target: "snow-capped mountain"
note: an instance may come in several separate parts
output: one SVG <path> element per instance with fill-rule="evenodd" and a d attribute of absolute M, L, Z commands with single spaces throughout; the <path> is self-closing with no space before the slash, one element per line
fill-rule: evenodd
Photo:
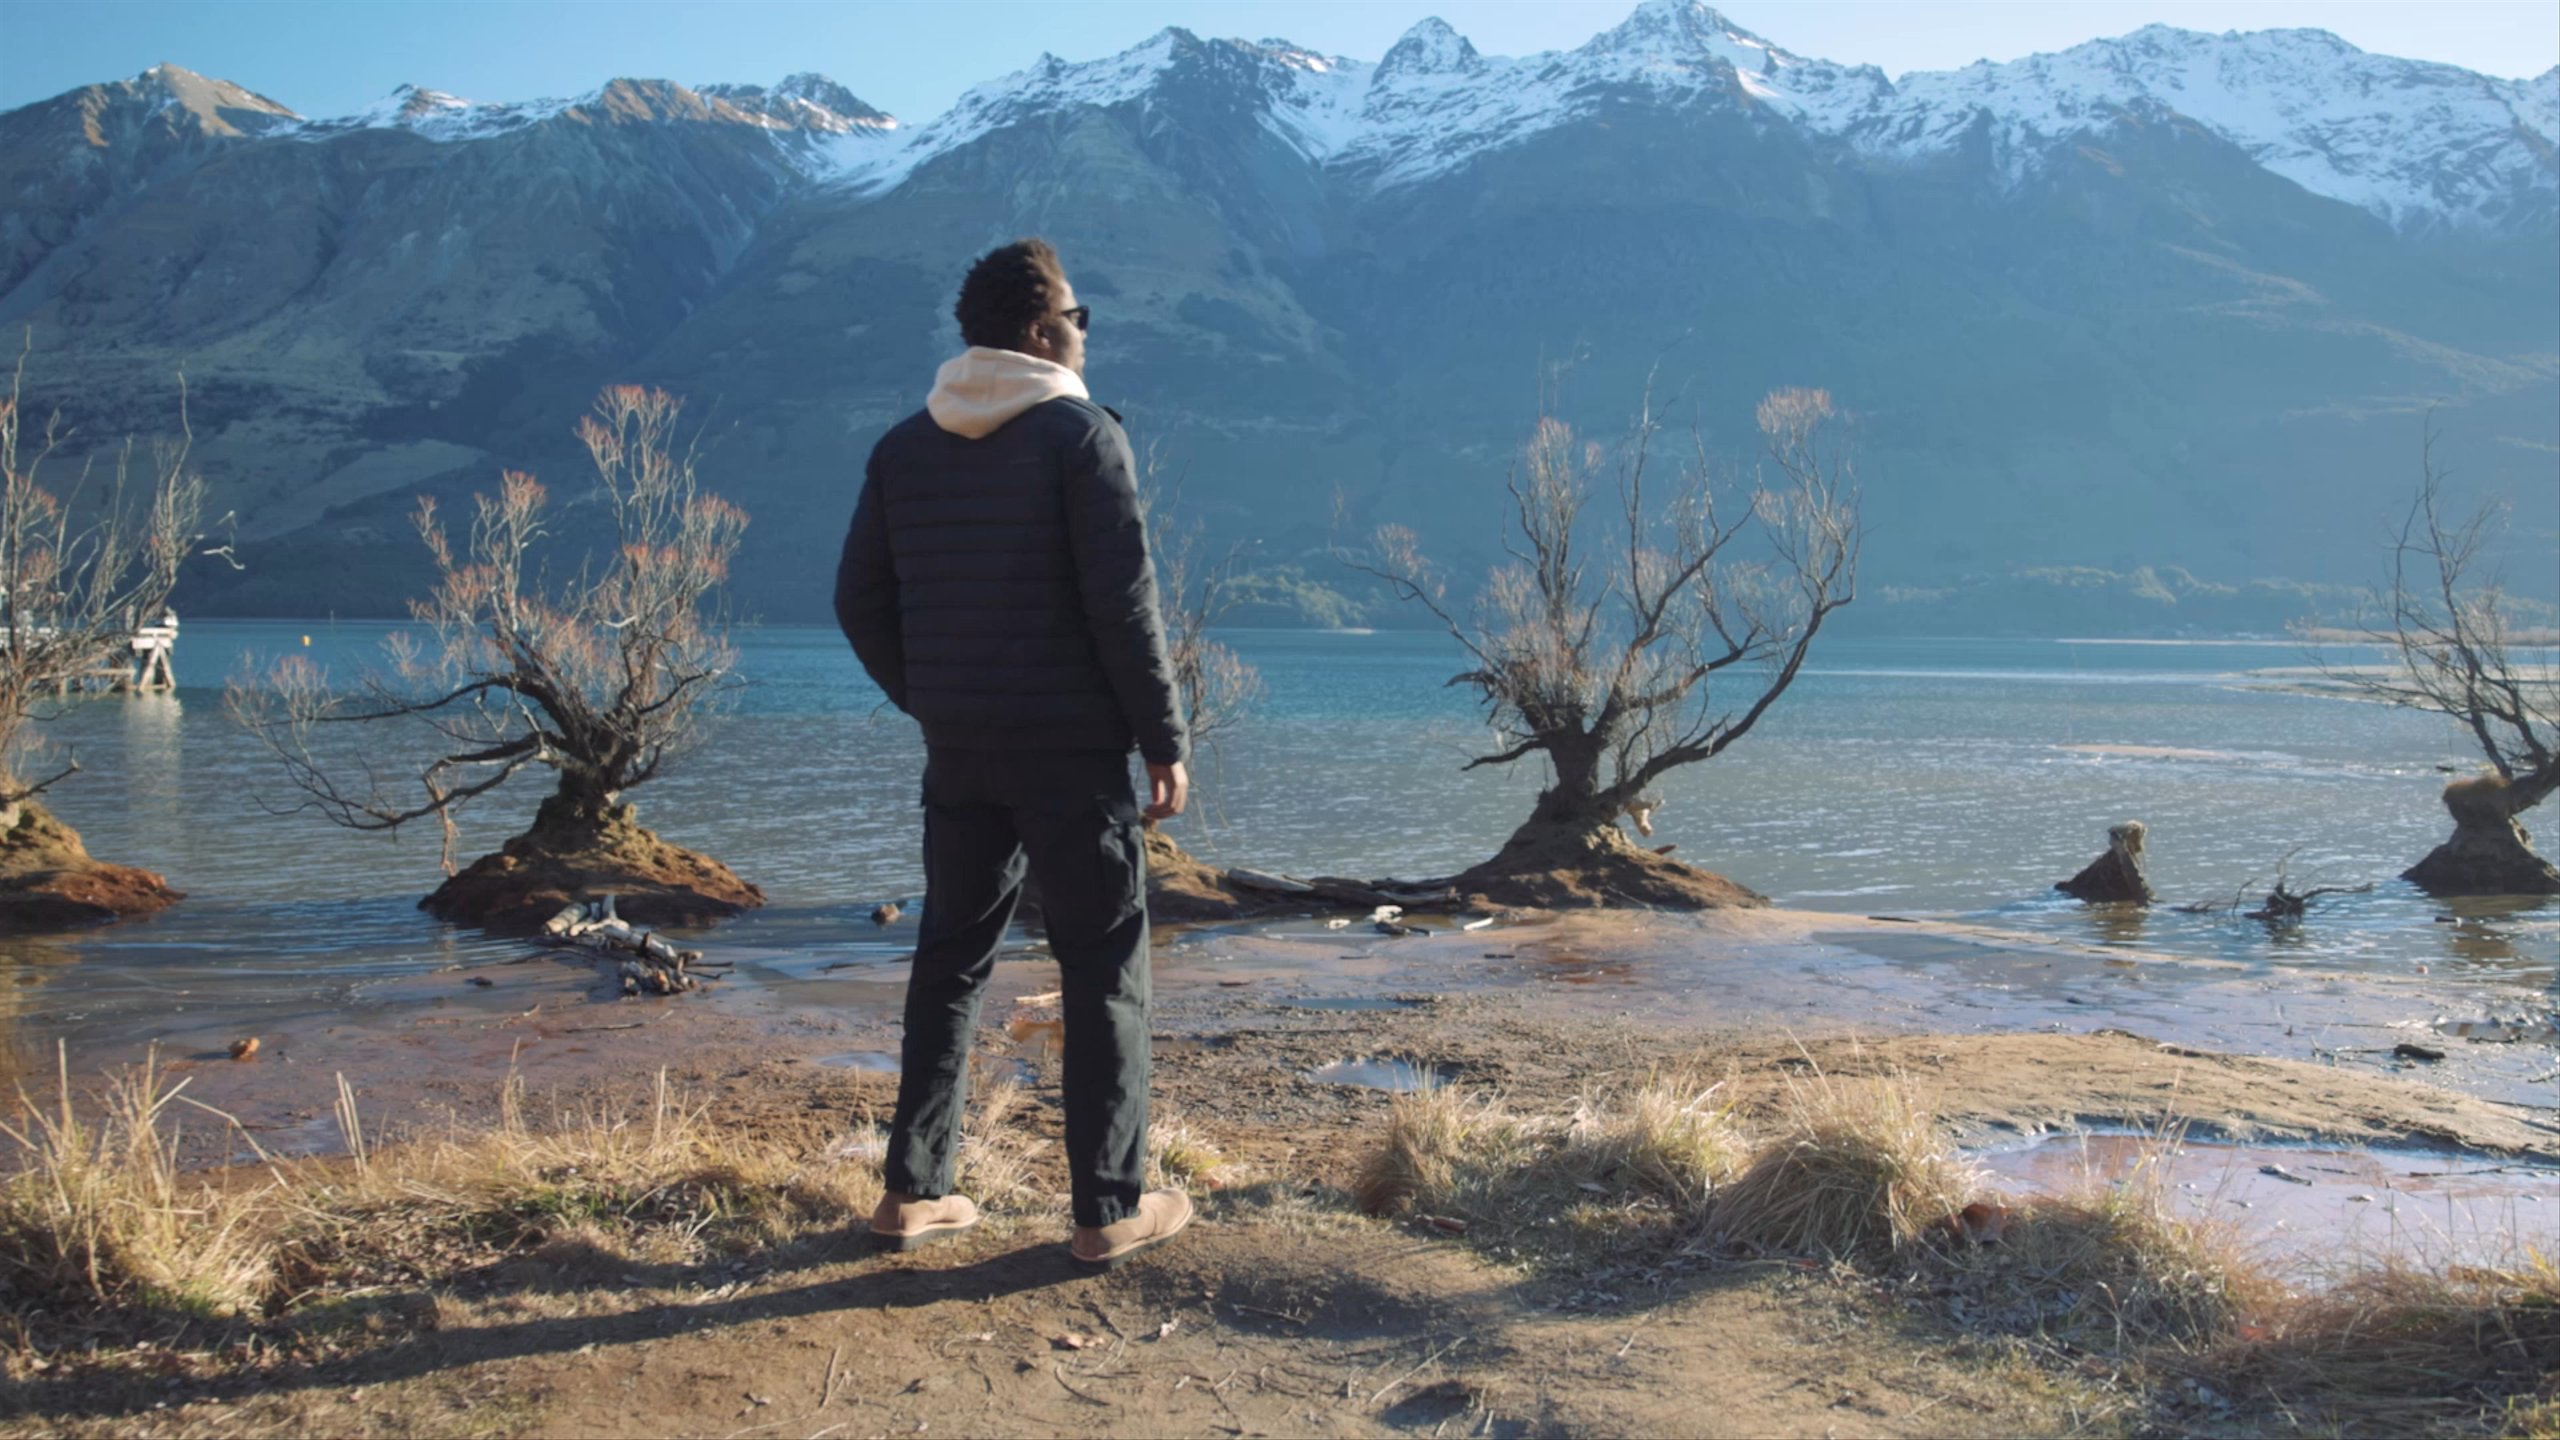
<path fill-rule="evenodd" d="M 2560 175 L 2560 66 L 2531 81 L 2507 81 L 2440 64 L 2370 55 L 2322 30 L 2207 34 L 2156 25 L 2054 54 L 1889 79 L 1881 70 L 1794 55 L 1695 0 L 1644 0 L 1627 20 L 1571 52 L 1488 58 L 1439 18 L 1420 21 L 1376 64 L 1316 54 L 1280 41 L 1213 41 L 1171 28 L 1120 54 L 1080 64 L 1045 56 L 1039 65 L 971 90 L 945 115 L 891 145 L 841 151 L 840 180 L 871 194 L 887 189 L 935 157 L 1031 116 L 1145 103 L 1163 87 L 1205 70 L 1224 70 L 1271 128 L 1313 161 L 1386 189 L 1451 174 L 1478 156 L 1622 104 L 1720 105 L 1752 111 L 1885 163 L 1940 157 L 1987 133 L 2000 180 L 2013 186 L 2065 141 L 2102 132 L 2136 110 L 2189 119 L 2309 192 L 2355 205 L 2400 228 L 2492 226 L 2548 213 Z"/>
<path fill-rule="evenodd" d="M 760 515 L 740 575 L 747 605 L 777 618 L 813 614 L 858 455 L 958 343 L 949 308 L 958 265 L 1005 235 L 1050 235 L 1095 311 L 1095 382 L 1192 475 L 1190 494 L 1219 540 L 1259 538 L 1277 559 L 1323 545 L 1337 492 L 1354 520 L 1403 519 L 1483 545 L 1483 506 L 1542 374 L 1570 372 L 1569 419 L 1606 430 L 1648 382 L 1729 438 L 1773 384 L 1827 385 L 1866 425 L 1879 576 L 1921 586 L 2018 561 L 2360 580 L 2369 521 L 2404 496 L 2414 417 L 2432 407 L 2467 484 L 2547 487 L 2560 442 L 2560 70 L 2521 82 L 2365 53 L 2318 31 L 2207 35 L 2156 27 L 2018 61 L 1903 77 L 1797 54 L 1690 0 L 1650 0 L 1576 49 L 1504 58 L 1425 18 L 1374 61 L 1171 29 L 1098 61 L 1041 60 L 910 126 L 815 73 L 767 84 L 621 79 L 570 99 L 480 102 L 413 85 L 354 115 L 311 119 L 244 88 L 167 65 L 0 115 L 0 331 L 36 330 L 35 383 L 100 434 L 153 426 L 183 364 L 202 459 L 256 564 L 202 579 L 231 610 L 395 612 L 407 586 L 400 516 L 421 491 L 458 502 L 502 465 L 576 474 L 567 425 L 600 383 L 648 379 L 696 398 L 721 426 L 720 484 Z"/>
<path fill-rule="evenodd" d="M 2103 130 L 2113 115 L 2145 102 L 2194 121 L 2305 190 L 2363 208 L 2399 228 L 2491 226 L 2549 213 L 2560 156 L 2560 66 L 2530 80 L 2501 80 L 2447 65 L 2367 54 L 2328 32 L 2304 29 L 2211 35 L 2153 25 L 2127 36 L 2004 64 L 1979 63 L 1959 71 L 1907 76 L 1892 95 L 1842 128 L 1860 147 L 1879 154 L 1921 154 L 1952 149 L 1978 117 L 1990 124 L 2010 165 L 2034 164 L 2041 142 Z"/>

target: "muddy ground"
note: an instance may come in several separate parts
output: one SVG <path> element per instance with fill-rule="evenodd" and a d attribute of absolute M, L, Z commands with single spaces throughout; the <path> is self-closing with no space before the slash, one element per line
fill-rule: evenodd
<path fill-rule="evenodd" d="M 1884 1434 L 2245 1433 L 2285 1423 L 2247 1400 L 1971 1334 L 1904 1302 L 1893 1276 L 1686 1252 L 1570 1274 L 1492 1255 L 1419 1224 L 1361 1217 L 1343 1195 L 1392 1102 L 1387 1091 L 1315 1078 L 1338 1061 L 1402 1062 L 1541 1111 L 1656 1068 L 1691 1069 L 1754 1115 L 1812 1075 L 1902 1074 L 1967 1141 L 2076 1125 L 2193 1125 L 2199 1133 L 2421 1144 L 2486 1160 L 2560 1160 L 2549 1047 L 2457 1045 L 2441 1063 L 2389 1054 L 2433 1010 L 2488 1003 L 2451 980 L 2401 983 L 2243 970 L 2021 941 L 1976 929 L 1765 912 L 1703 919 L 1593 916 L 1383 942 L 1309 923 L 1169 936 L 1160 954 L 1155 1087 L 1161 1111 L 1220 1147 L 1232 1163 L 1191 1234 L 1105 1278 L 1076 1274 L 1065 1258 L 1055 1037 L 1027 996 L 1053 987 L 1053 969 L 1031 952 L 1005 961 L 984 1030 L 978 1074 L 1027 1084 L 1042 1203 L 998 1213 L 962 1243 L 904 1258 L 865 1254 L 856 1217 L 822 1240 L 695 1267 L 552 1255 L 345 1303 L 329 1344 L 245 1354 L 166 1353 L 140 1371 L 11 1361 L 0 1429 L 24 1434 L 694 1434 L 738 1437 L 927 1434 Z M 546 958 L 401 982 L 363 1016 L 323 1014 L 271 1025 L 258 1061 L 229 1062 L 210 1030 L 176 1056 L 197 1098 L 240 1115 L 270 1147 L 327 1151 L 332 1077 L 344 1072 L 385 1129 L 477 1123 L 511 1065 L 552 1103 L 637 1095 L 660 1064 L 724 1126 L 841 1129 L 855 1145 L 886 1119 L 893 1097 L 895 972 L 824 973 L 749 955 L 726 996 L 607 1002 L 587 972 Z M 2560 1246 L 2560 1198 L 2518 1221 Z"/>

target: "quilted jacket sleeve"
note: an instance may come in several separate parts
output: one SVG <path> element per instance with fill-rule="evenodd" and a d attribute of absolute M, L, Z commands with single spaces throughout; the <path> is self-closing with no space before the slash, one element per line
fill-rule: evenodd
<path fill-rule="evenodd" d="M 1188 734 L 1169 656 L 1129 444 L 1120 427 L 1106 416 L 1094 415 L 1092 426 L 1066 453 L 1066 519 L 1086 619 L 1097 656 L 1145 761 L 1154 764 L 1174 764 L 1188 759 Z"/>
<path fill-rule="evenodd" d="M 906 668 L 898 585 L 876 471 L 876 465 L 866 465 L 866 475 L 836 575 L 834 603 L 839 624 L 868 675 L 901 711 L 907 708 Z"/>

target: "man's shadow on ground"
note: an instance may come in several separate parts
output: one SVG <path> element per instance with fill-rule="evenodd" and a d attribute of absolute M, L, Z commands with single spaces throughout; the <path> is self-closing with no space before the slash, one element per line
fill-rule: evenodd
<path fill-rule="evenodd" d="M 641 1342 L 757 1322 L 787 1320 L 840 1310 L 896 1311 L 950 1302 L 977 1303 L 1088 1278 L 1061 1245 L 1051 1243 L 1003 1251 L 951 1269 L 881 1263 L 857 1273 L 781 1291 L 765 1291 L 709 1303 L 664 1303 L 619 1315 L 566 1317 L 414 1335 L 406 1342 L 318 1364 L 291 1366 L 170 1389 L 137 1385 L 129 1375 L 76 1375 L 19 1384 L 0 1412 L 62 1420 L 138 1414 L 207 1397 L 282 1392 L 346 1384 L 389 1384 L 475 1364 Z M 847 1258 L 839 1251 L 787 1264 L 784 1268 L 807 1268 Z M 707 1280 L 714 1267 L 697 1267 L 690 1273 Z"/>

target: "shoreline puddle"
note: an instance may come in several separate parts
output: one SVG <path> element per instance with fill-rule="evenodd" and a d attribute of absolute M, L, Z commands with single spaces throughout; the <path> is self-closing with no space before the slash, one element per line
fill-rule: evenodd
<path fill-rule="evenodd" d="M 875 1073 L 898 1073 L 902 1067 L 899 1055 L 884 1051 L 859 1050 L 811 1057 L 808 1063 L 824 1067 Z"/>
<path fill-rule="evenodd" d="M 1397 1057 L 1363 1057 L 1338 1060 L 1302 1073 L 1302 1078 L 1316 1083 L 1408 1093 L 1450 1081 L 1455 1076 L 1451 1067 L 1429 1062 L 1419 1062 Z"/>
<path fill-rule="evenodd" d="M 2315 1282 L 2337 1269 L 2381 1260 L 2502 1267 L 2531 1252 L 2549 1256 L 2560 1243 L 2560 1165 L 2456 1150 L 2268 1140 L 2177 1139 L 2127 1130 L 2090 1130 L 2042 1134 L 1968 1149 L 1997 1188 L 2016 1196 L 2065 1196 L 2095 1187 L 2166 1186 L 2174 1217 L 2230 1229 L 2287 1278 Z"/>

